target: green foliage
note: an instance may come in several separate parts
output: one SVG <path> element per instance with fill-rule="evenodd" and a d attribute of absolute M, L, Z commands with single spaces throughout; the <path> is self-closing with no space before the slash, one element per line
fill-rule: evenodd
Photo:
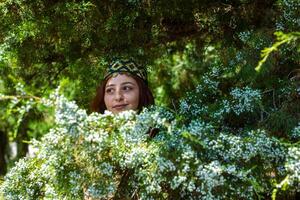
<path fill-rule="evenodd" d="M 10 94 L 12 86 L 11 79 L 17 79 L 29 86 L 34 95 L 39 96 L 45 95 L 58 85 L 61 79 L 67 79 L 78 83 L 74 93 L 78 96 L 76 100 L 82 107 L 87 108 L 95 90 L 95 86 L 101 81 L 103 70 L 111 58 L 119 55 L 136 57 L 151 68 L 151 84 L 157 97 L 157 102 L 163 105 L 173 106 L 186 91 L 180 88 L 193 89 L 205 71 L 217 62 L 227 69 L 231 79 L 227 79 L 223 85 L 243 83 L 259 83 L 263 87 L 269 87 L 273 85 L 273 81 L 267 84 L 269 73 L 281 78 L 297 66 L 297 55 L 291 46 L 283 48 L 282 55 L 268 61 L 262 73 L 257 73 L 254 69 L 260 59 L 259 54 L 262 49 L 272 44 L 274 31 L 282 31 L 288 33 L 300 27 L 297 23 L 299 4 L 296 0 L 264 2 L 260 4 L 248 1 L 226 1 L 222 3 L 218 1 L 180 1 L 182 0 L 152 2 L 146 1 L 69 1 L 2 1 L 0 10 L 1 20 L 1 55 L 6 58 L 1 71 L 5 71 L 3 80 Z"/>
<path fill-rule="evenodd" d="M 74 103 L 56 93 L 51 97 L 52 104 L 56 107 L 55 118 L 55 126 L 39 141 L 33 141 L 34 145 L 38 150 L 34 156 L 25 158 L 19 161 L 6 176 L 1 189 L 6 198 L 13 199 L 17 198 L 40 199 L 54 198 L 63 199 L 99 198 L 144 199 L 196 199 L 200 198 L 211 199 L 225 199 L 232 198 L 253 199 L 271 196 L 273 189 L 283 188 L 277 195 L 287 194 L 292 195 L 297 191 L 299 183 L 299 137 L 294 144 L 283 142 L 272 136 L 268 136 L 266 131 L 258 129 L 249 130 L 246 125 L 238 130 L 225 124 L 220 120 L 216 121 L 210 120 L 206 121 L 205 116 L 195 108 L 190 109 L 193 104 L 186 104 L 189 110 L 185 113 L 181 110 L 180 118 L 165 109 L 157 107 L 146 109 L 140 114 L 130 111 L 123 112 L 117 115 L 108 112 L 104 114 L 93 113 L 88 115 Z M 228 112 L 232 112 L 240 116 L 244 113 L 255 112 L 252 108 L 256 101 L 248 101 L 259 95 L 256 91 L 246 88 L 244 93 L 241 89 L 231 93 L 235 97 L 244 98 L 243 104 L 234 100 L 231 104 L 231 109 L 224 107 L 224 111 L 215 112 L 218 119 L 225 119 Z M 159 129 L 158 135 L 151 139 L 147 133 L 153 126 Z M 283 189 L 284 184 L 273 184 L 279 180 L 283 180 L 286 176 L 288 186 Z M 202 105 L 209 109 L 211 105 Z M 249 96 L 251 92 L 255 95 Z"/>
<path fill-rule="evenodd" d="M 166 106 L 172 109 L 168 123 L 157 125 L 151 117 L 145 117 L 144 132 L 150 127 L 161 126 L 161 135 L 168 132 L 172 137 L 148 139 L 139 143 L 141 149 L 149 150 L 150 161 L 137 161 L 148 165 L 141 169 L 141 178 L 150 174 L 139 192 L 147 191 L 147 185 L 156 180 L 155 174 L 160 156 L 175 163 L 176 171 L 170 172 L 163 172 L 168 181 L 157 179 L 162 185 L 162 194 L 144 193 L 155 198 L 179 198 L 183 184 L 190 185 L 182 179 L 185 165 L 195 170 L 196 164 L 183 158 L 185 147 L 177 149 L 164 148 L 163 144 L 175 141 L 175 146 L 179 144 L 190 145 L 204 171 L 219 175 L 230 169 L 231 165 L 236 166 L 236 173 L 226 173 L 224 186 L 213 188 L 213 194 L 229 191 L 228 196 L 238 195 L 227 187 L 231 184 L 241 183 L 238 187 L 252 188 L 248 195 L 257 198 L 265 198 L 260 195 L 270 196 L 274 188 L 273 196 L 279 198 L 295 194 L 295 185 L 291 184 L 291 179 L 297 184 L 297 179 L 292 174 L 297 171 L 297 158 L 291 153 L 283 156 L 282 160 L 273 165 L 284 166 L 285 171 L 274 178 L 271 174 L 279 169 L 270 166 L 266 157 L 256 154 L 244 166 L 232 157 L 230 164 L 221 159 L 223 155 L 213 154 L 215 161 L 205 157 L 206 153 L 212 153 L 206 142 L 210 141 L 226 153 L 236 145 L 230 142 L 232 138 L 240 142 L 242 149 L 247 142 L 272 140 L 297 155 L 292 149 L 293 144 L 298 148 L 299 132 L 299 39 L 299 20 L 300 6 L 298 0 L 254 1 L 241 0 L 211 1 L 201 0 L 125 1 L 121 0 L 107 1 L 40 1 L 4 0 L 0 4 L 0 92 L 6 95 L 0 97 L 0 129 L 8 135 L 11 141 L 24 140 L 23 135 L 29 140 L 42 137 L 54 124 L 53 111 L 35 102 L 47 100 L 51 92 L 58 86 L 66 97 L 75 100 L 80 108 L 87 109 L 109 61 L 116 56 L 130 56 L 145 64 L 149 70 L 150 85 L 154 92 L 156 104 Z M 47 159 L 29 158 L 25 163 L 24 173 L 33 173 L 32 177 L 24 176 L 24 196 L 32 194 L 25 192 L 28 185 L 32 182 L 33 191 L 43 191 L 31 195 L 44 195 L 46 190 L 50 192 L 52 188 L 62 196 L 72 187 L 81 198 L 85 188 L 99 193 L 96 179 L 104 174 L 94 174 L 96 164 L 82 172 L 70 157 L 60 160 L 49 160 L 49 172 L 58 172 L 47 185 L 40 171 L 41 163 L 47 162 Z M 87 160 L 71 147 L 67 149 L 69 142 L 61 140 L 60 146 L 67 148 L 66 152 L 54 151 L 53 155 L 69 154 L 79 159 L 81 168 Z M 116 127 L 124 124 L 118 121 L 112 133 L 111 140 L 115 139 L 125 145 L 115 148 L 121 152 L 133 152 L 131 146 L 128 150 Z M 140 179 L 133 178 L 132 171 L 116 171 L 116 181 L 126 172 L 130 178 L 121 184 L 134 183 Z M 134 185 L 130 185 L 127 191 L 124 187 L 114 194 L 128 194 L 133 191 Z M 199 184 L 194 177 L 196 170 L 186 173 L 187 180 L 193 180 L 195 185 Z M 68 134 L 61 137 L 74 139 L 75 146 L 85 151 L 84 147 Z M 80 173 L 89 174 L 87 178 L 73 176 Z M 64 171 L 56 167 L 55 162 L 66 167 Z M 31 169 L 29 163 L 38 165 L 36 171 Z M 199 136 L 195 134 L 206 130 L 210 133 Z M 214 173 L 212 166 L 223 170 Z M 238 172 L 246 176 L 241 180 L 237 175 Z M 116 155 L 102 154 L 110 159 Z M 287 182 L 286 192 L 282 191 L 283 185 Z M 54 136 L 61 131 L 54 128 Z M 35 181 L 41 181 L 42 185 L 34 185 Z M 2 101 L 8 96 L 13 101 Z M 205 188 L 209 190 L 210 186 L 204 181 Z M 174 181 L 183 183 L 175 187 Z M 216 184 L 222 181 L 215 176 Z M 86 130 L 93 130 L 96 123 Z M 262 163 L 265 163 L 268 169 L 263 169 Z M 182 159 L 176 163 L 175 157 Z M 119 166 L 116 161 L 111 166 Z M 12 177 L 11 181 L 21 181 Z M 133 119 L 132 123 L 141 123 Z M 174 152 L 173 158 L 168 152 Z M 76 189 L 75 184 L 82 187 Z M 116 120 L 108 117 L 112 121 Z"/>
<path fill-rule="evenodd" d="M 286 43 L 286 44 L 290 44 L 288 43 L 293 42 L 300 38 L 300 32 L 294 32 L 286 34 L 285 34 L 281 32 L 275 32 L 275 37 L 276 35 L 277 42 L 272 45 L 272 46 L 263 50 L 262 51 L 262 55 L 261 53 L 262 60 L 260 60 L 255 70 L 260 71 L 262 66 L 265 62 L 269 56 L 271 52 L 278 50 L 278 47 Z M 299 51 L 300 50 L 298 46 L 298 53 Z"/>

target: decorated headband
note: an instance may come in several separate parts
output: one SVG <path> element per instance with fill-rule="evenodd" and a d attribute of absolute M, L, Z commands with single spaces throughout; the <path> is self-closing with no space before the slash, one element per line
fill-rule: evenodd
<path fill-rule="evenodd" d="M 147 73 L 145 69 L 139 66 L 131 59 L 119 59 L 115 60 L 109 65 L 106 73 L 104 77 L 105 79 L 110 76 L 114 74 L 127 73 L 137 76 L 140 78 L 147 84 Z"/>

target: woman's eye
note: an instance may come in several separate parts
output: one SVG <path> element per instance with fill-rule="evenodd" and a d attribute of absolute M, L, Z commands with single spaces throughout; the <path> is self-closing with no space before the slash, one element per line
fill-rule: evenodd
<path fill-rule="evenodd" d="M 132 88 L 133 87 L 125 86 L 124 85 L 123 90 L 128 91 L 130 91 Z"/>
<path fill-rule="evenodd" d="M 108 93 L 112 93 L 113 91 L 113 89 L 109 88 L 110 89 L 106 89 L 105 92 Z"/>

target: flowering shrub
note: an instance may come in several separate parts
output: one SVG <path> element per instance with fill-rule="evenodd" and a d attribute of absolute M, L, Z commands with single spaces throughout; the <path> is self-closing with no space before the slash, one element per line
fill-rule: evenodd
<path fill-rule="evenodd" d="M 89 115 L 75 104 L 58 95 L 52 97 L 56 110 L 55 118 L 56 124 L 54 128 L 39 141 L 33 141 L 33 144 L 38 150 L 35 156 L 22 159 L 10 170 L 0 188 L 6 199 L 109 199 L 113 198 L 128 199 L 255 199 L 271 195 L 274 189 L 278 190 L 282 187 L 281 180 L 287 180 L 289 186 L 288 193 L 296 192 L 299 187 L 299 157 L 300 153 L 299 142 L 290 146 L 274 137 L 268 135 L 266 131 L 258 129 L 252 130 L 243 129 L 235 131 L 229 127 L 220 129 L 221 125 L 212 119 L 232 112 L 238 115 L 247 112 L 253 112 L 256 102 L 260 100 L 260 93 L 247 87 L 243 89 L 233 89 L 228 98 L 199 108 L 198 117 L 189 118 L 189 112 L 177 114 L 160 107 L 152 107 L 138 114 L 133 111 L 128 111 L 115 115 L 109 112 L 103 114 L 93 113 Z M 205 118 L 205 109 L 211 110 L 212 104 L 220 114 L 210 116 L 211 121 Z M 159 133 L 153 138 L 146 134 L 153 128 L 159 128 Z M 225 101 L 227 105 L 221 112 L 220 107 Z M 300 127 L 296 127 L 294 132 L 297 136 Z M 187 103 L 188 108 L 192 106 Z"/>
<path fill-rule="evenodd" d="M 300 124 L 299 122 L 298 126 L 293 129 L 291 135 L 290 134 L 291 139 L 293 139 L 300 140 Z"/>

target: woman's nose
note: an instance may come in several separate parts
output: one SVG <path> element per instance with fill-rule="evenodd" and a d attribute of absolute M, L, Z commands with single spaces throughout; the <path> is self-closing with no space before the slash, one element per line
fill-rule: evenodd
<path fill-rule="evenodd" d="M 123 100 L 124 97 L 123 96 L 122 92 L 119 90 L 117 90 L 115 94 L 115 99 L 116 101 L 120 101 Z"/>

